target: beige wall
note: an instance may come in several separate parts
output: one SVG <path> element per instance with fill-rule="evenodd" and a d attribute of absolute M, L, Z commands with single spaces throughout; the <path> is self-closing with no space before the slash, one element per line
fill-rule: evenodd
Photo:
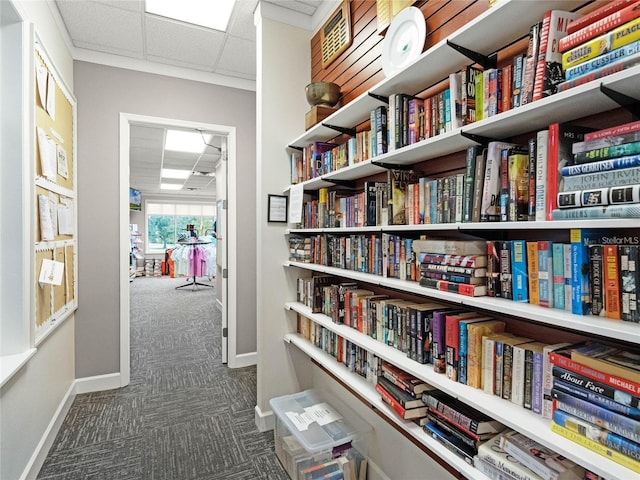
<path fill-rule="evenodd" d="M 78 279 L 80 307 L 77 313 L 76 336 L 76 374 L 77 378 L 119 372 L 119 267 L 117 263 L 119 239 L 119 114 L 125 113 L 231 126 L 237 127 L 237 169 L 239 173 L 237 213 L 238 223 L 238 241 L 235 247 L 238 253 L 237 354 L 250 353 L 256 351 L 255 295 L 255 92 L 216 86 L 192 81 L 81 62 L 75 62 L 74 67 L 76 95 L 78 101 L 79 265 Z"/>

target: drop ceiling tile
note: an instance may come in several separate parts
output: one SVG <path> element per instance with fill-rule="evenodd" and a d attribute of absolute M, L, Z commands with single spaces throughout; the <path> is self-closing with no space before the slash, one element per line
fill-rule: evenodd
<path fill-rule="evenodd" d="M 145 23 L 147 56 L 152 57 L 163 58 L 167 60 L 178 61 L 186 64 L 201 65 L 213 65 L 218 56 L 223 43 L 225 34 L 214 30 L 190 26 L 186 24 L 150 15 L 145 15 Z"/>
<path fill-rule="evenodd" d="M 142 53 L 143 45 L 143 39 L 140 14 L 118 7 L 118 2 L 107 4 L 88 1 L 79 2 L 77 1 L 60 0 L 56 2 L 70 36 L 76 46 L 85 45 L 92 45 L 92 50 L 103 51 L 109 49 L 124 52 L 137 52 Z"/>
<path fill-rule="evenodd" d="M 217 66 L 219 69 L 249 75 L 253 75 L 255 71 L 256 59 L 255 43 L 248 40 L 237 37 L 229 36 Z"/>
<path fill-rule="evenodd" d="M 236 2 L 233 15 L 226 33 L 230 35 L 246 39 L 255 42 L 256 40 L 256 32 L 253 15 L 258 2 L 255 0 L 244 0 Z"/>

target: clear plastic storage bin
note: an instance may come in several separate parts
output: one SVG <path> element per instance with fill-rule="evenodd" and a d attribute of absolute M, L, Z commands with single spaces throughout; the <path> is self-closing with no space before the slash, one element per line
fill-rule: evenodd
<path fill-rule="evenodd" d="M 307 390 L 302 392 L 271 399 L 270 404 L 276 418 L 274 437 L 276 454 L 286 471 L 293 480 L 314 480 L 318 479 L 347 480 L 366 480 L 366 433 L 370 430 L 369 426 L 343 402 L 326 392 L 317 390 Z"/>

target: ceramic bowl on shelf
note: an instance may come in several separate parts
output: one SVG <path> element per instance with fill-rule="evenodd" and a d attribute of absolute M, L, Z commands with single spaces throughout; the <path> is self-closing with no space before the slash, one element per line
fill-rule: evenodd
<path fill-rule="evenodd" d="M 311 106 L 325 106 L 332 107 L 336 105 L 340 98 L 340 86 L 334 83 L 328 82 L 315 82 L 309 84 L 305 87 L 306 99 Z"/>

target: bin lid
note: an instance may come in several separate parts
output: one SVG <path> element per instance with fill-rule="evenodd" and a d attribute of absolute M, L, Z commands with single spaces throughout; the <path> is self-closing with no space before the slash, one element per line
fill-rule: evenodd
<path fill-rule="evenodd" d="M 278 419 L 283 422 L 291 434 L 295 436 L 303 447 L 310 453 L 315 453 L 327 451 L 351 441 L 359 434 L 369 429 L 368 425 L 337 399 L 322 391 L 312 389 L 290 395 L 274 398 L 270 400 L 271 407 Z"/>

